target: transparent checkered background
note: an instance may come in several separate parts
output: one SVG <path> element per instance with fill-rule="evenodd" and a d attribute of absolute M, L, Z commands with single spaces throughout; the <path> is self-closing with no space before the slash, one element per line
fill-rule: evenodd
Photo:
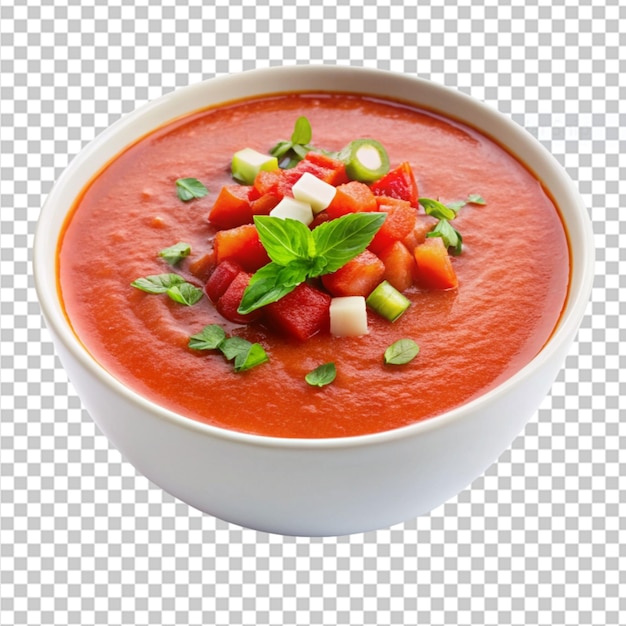
<path fill-rule="evenodd" d="M 624 363 L 626 309 L 622 301 L 626 254 L 619 237 L 626 234 L 626 158 L 626 37 L 626 10 L 615 0 L 474 0 L 401 3 L 378 0 L 296 3 L 292 0 L 231 0 L 175 6 L 174 1 L 71 0 L 10 0 L 0 5 L 0 323 L 1 327 L 0 448 L 0 624 L 108 625 L 259 624 L 609 625 L 626 624 L 626 445 Z M 339 538 L 288 538 L 246 530 L 201 514 L 160 491 L 127 465 L 92 424 L 60 365 L 41 320 L 30 273 L 31 245 L 40 206 L 58 175 L 83 146 L 124 113 L 175 88 L 214 76 L 259 67 L 312 62 L 363 65 L 418 75 L 457 88 L 497 107 L 538 137 L 576 180 L 593 219 L 597 251 L 597 274 L 592 301 L 577 340 L 550 395 L 510 450 L 464 493 L 423 517 L 386 530 Z"/>

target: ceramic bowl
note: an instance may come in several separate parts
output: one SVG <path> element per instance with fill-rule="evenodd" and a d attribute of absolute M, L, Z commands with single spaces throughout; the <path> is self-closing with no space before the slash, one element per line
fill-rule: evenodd
<path fill-rule="evenodd" d="M 387 527 L 426 513 L 458 494 L 489 467 L 505 451 L 538 408 L 560 370 L 583 317 L 591 289 L 593 270 L 592 233 L 588 216 L 574 185 L 554 158 L 529 133 L 492 108 L 461 93 L 418 78 L 383 71 L 335 66 L 293 66 L 257 70 L 212 79 L 175 91 L 120 119 L 92 142 L 72 162 L 51 191 L 41 212 L 34 248 L 34 274 L 42 311 L 60 358 L 83 403 L 102 432 L 141 473 L 175 497 L 204 512 L 245 527 L 274 533 L 311 536 L 340 535 Z M 157 406 L 121 384 L 91 358 L 66 321 L 56 288 L 55 257 L 60 230 L 76 197 L 95 174 L 130 143 L 168 121 L 213 104 L 265 94 L 300 90 L 336 91 L 373 94 L 404 101 L 454 117 L 492 137 L 528 166 L 541 180 L 560 208 L 570 242 L 572 259 L 570 292 L 559 326 L 541 352 L 518 373 L 478 399 L 432 419 L 391 431 L 357 437 L 315 440 L 271 438 L 230 431 L 200 423 Z"/>

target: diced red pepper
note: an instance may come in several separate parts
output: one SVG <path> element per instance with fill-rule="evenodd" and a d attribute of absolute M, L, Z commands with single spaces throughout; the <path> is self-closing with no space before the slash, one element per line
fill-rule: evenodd
<path fill-rule="evenodd" d="M 231 228 L 252 222 L 252 212 L 250 198 L 251 187 L 242 185 L 226 185 L 221 189 L 209 214 L 209 219 L 212 224 L 221 229 Z"/>
<path fill-rule="evenodd" d="M 236 262 L 246 271 L 254 272 L 270 261 L 269 257 L 260 241 L 256 227 L 251 223 L 234 228 L 218 231 L 215 236 L 214 247 L 217 263 L 229 260 Z"/>
<path fill-rule="evenodd" d="M 378 211 L 378 205 L 375 197 L 369 186 L 364 183 L 357 181 L 352 181 L 347 183 L 337 186 L 335 196 L 329 205 L 326 210 L 330 218 L 334 219 L 349 213 L 368 211 Z"/>
<path fill-rule="evenodd" d="M 269 192 L 251 201 L 251 210 L 253 215 L 268 215 L 271 211 L 280 201 L 282 197 L 275 193 Z"/>
<path fill-rule="evenodd" d="M 371 189 L 375 195 L 389 196 L 395 198 L 405 200 L 415 207 L 418 207 L 418 187 L 411 167 L 408 162 L 403 162 L 380 179 L 371 184 Z"/>
<path fill-rule="evenodd" d="M 241 271 L 236 275 L 223 294 L 216 302 L 216 308 L 221 315 L 228 320 L 235 323 L 250 323 L 260 318 L 261 314 L 261 310 L 259 309 L 245 315 L 240 314 L 237 310 L 243 297 L 243 294 L 251 278 L 251 274 Z"/>
<path fill-rule="evenodd" d="M 369 245 L 369 249 L 376 253 L 380 252 L 396 241 L 401 241 L 412 231 L 415 226 L 417 215 L 416 209 L 407 201 L 384 196 L 377 198 L 379 206 L 379 210 L 387 213 L 387 217 Z"/>
<path fill-rule="evenodd" d="M 205 291 L 208 297 L 215 303 L 225 292 L 234 279 L 242 270 L 241 266 L 237 263 L 226 259 L 217 265 L 211 274 L 205 285 Z"/>
<path fill-rule="evenodd" d="M 428 215 L 418 213 L 416 219 L 414 228 L 403 240 L 403 242 L 408 249 L 412 251 L 417 246 L 424 242 L 426 239 L 426 235 L 434 228 L 438 221 L 435 217 Z"/>
<path fill-rule="evenodd" d="M 320 331 L 329 328 L 329 312 L 331 297 L 327 294 L 306 283 L 301 283 L 291 292 L 276 302 L 267 305 L 263 308 L 265 321 L 273 328 L 291 337 L 301 341 L 306 340 Z"/>
<path fill-rule="evenodd" d="M 338 297 L 345 296 L 360 296 L 367 297 L 381 281 L 385 271 L 385 267 L 382 261 L 371 251 L 365 250 L 338 270 L 330 274 L 322 276 L 322 282 L 325 288 L 333 295 Z"/>
<path fill-rule="evenodd" d="M 402 292 L 409 288 L 413 283 L 416 267 L 416 262 L 414 257 L 401 241 L 396 241 L 378 254 L 385 267 L 385 271 L 383 278 L 399 291 Z"/>
<path fill-rule="evenodd" d="M 189 262 L 189 271 L 197 278 L 203 281 L 207 280 L 216 263 L 214 250 Z"/>
<path fill-rule="evenodd" d="M 458 285 L 458 280 L 451 260 L 445 245 L 441 237 L 426 238 L 424 243 L 417 246 L 414 251 L 414 255 L 416 262 L 416 282 L 421 286 L 429 289 L 438 290 L 444 290 L 456 288 Z"/>

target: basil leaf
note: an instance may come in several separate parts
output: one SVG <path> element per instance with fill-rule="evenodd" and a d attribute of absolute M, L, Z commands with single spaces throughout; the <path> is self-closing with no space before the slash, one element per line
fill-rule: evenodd
<path fill-rule="evenodd" d="M 314 261 L 302 259 L 296 259 L 282 268 L 278 276 L 278 281 L 285 286 L 295 287 L 306 280 L 306 279 L 311 273 L 311 268 L 314 267 Z"/>
<path fill-rule="evenodd" d="M 467 202 L 472 204 L 485 205 L 486 205 L 486 202 L 483 197 L 478 194 L 470 194 L 468 197 Z"/>
<path fill-rule="evenodd" d="M 203 290 L 187 282 L 182 282 L 184 283 L 177 284 L 169 288 L 166 292 L 169 297 L 176 302 L 187 306 L 191 306 L 197 303 L 203 296 Z"/>
<path fill-rule="evenodd" d="M 236 356 L 234 362 L 234 368 L 235 372 L 240 372 L 245 371 L 265 362 L 269 361 L 269 358 L 263 347 L 258 343 L 250 344 L 249 349 L 240 351 Z"/>
<path fill-rule="evenodd" d="M 424 207 L 426 214 L 431 215 L 439 219 L 446 219 L 451 220 L 456 217 L 456 211 L 437 200 L 426 198 L 419 198 L 419 203 Z"/>
<path fill-rule="evenodd" d="M 286 265 L 293 260 L 311 258 L 315 250 L 313 236 L 310 229 L 303 223 L 297 220 L 268 216 L 255 216 L 254 221 L 262 244 L 271 260 L 281 265 Z"/>
<path fill-rule="evenodd" d="M 226 339 L 226 335 L 222 327 L 216 324 L 210 324 L 212 325 L 205 326 L 201 332 L 190 337 L 189 340 L 188 347 L 195 350 L 211 350 L 219 348 L 222 342 Z"/>
<path fill-rule="evenodd" d="M 195 178 L 181 178 L 176 180 L 176 188 L 179 199 L 186 202 L 195 198 L 202 198 L 208 194 L 208 190 L 205 185 Z"/>
<path fill-rule="evenodd" d="M 166 260 L 169 264 L 174 265 L 178 263 L 181 260 L 189 255 L 191 251 L 191 245 L 184 242 L 177 242 L 175 245 L 165 248 L 159 252 L 159 256 Z"/>
<path fill-rule="evenodd" d="M 261 307 L 276 301 L 280 299 L 292 291 L 298 284 L 306 279 L 306 273 L 303 274 L 301 280 L 297 281 L 293 276 L 289 276 L 287 284 L 282 282 L 281 274 L 285 269 L 284 267 L 274 263 L 269 263 L 254 274 L 245 290 L 240 304 L 238 308 L 238 313 L 245 315 Z"/>
<path fill-rule="evenodd" d="M 170 273 L 153 275 L 137 279 L 131 283 L 131 286 L 151 294 L 160 294 L 165 293 L 174 286 L 185 282 L 184 278 L 176 274 Z"/>
<path fill-rule="evenodd" d="M 362 212 L 347 214 L 338 218 L 322 223 L 311 232 L 315 243 L 316 256 L 325 258 L 327 262 L 322 273 L 330 273 L 336 271 L 363 251 L 370 243 L 386 217 L 385 212 Z"/>
<path fill-rule="evenodd" d="M 305 381 L 312 386 L 322 387 L 331 383 L 336 379 L 336 368 L 334 362 L 329 362 L 319 366 L 310 372 L 305 377 Z"/>
<path fill-rule="evenodd" d="M 390 345 L 386 350 L 384 354 L 384 362 L 387 364 L 401 365 L 409 362 L 415 358 L 419 352 L 419 347 L 415 341 L 405 338 L 397 341 Z"/>
<path fill-rule="evenodd" d="M 462 237 L 459 231 L 454 228 L 447 219 L 440 219 L 435 228 L 426 235 L 428 237 L 441 237 L 443 240 L 446 247 L 451 248 L 454 255 L 459 255 L 462 251 Z"/>
<path fill-rule="evenodd" d="M 301 116 L 296 120 L 291 138 L 291 143 L 303 145 L 310 142 L 312 138 L 312 129 L 309 120 L 305 116 Z"/>
<path fill-rule="evenodd" d="M 276 157 L 280 161 L 293 147 L 292 142 L 288 141 L 280 141 L 269 151 L 270 155 Z"/>
<path fill-rule="evenodd" d="M 305 158 L 307 153 L 312 149 L 307 145 L 294 144 L 292 148 L 293 152 L 295 153 L 298 160 L 301 160 Z"/>

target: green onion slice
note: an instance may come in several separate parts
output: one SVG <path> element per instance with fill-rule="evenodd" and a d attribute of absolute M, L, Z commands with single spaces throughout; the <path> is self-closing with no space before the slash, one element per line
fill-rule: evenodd
<path fill-rule="evenodd" d="M 373 290 L 366 300 L 366 304 L 380 315 L 391 322 L 395 321 L 410 307 L 410 300 L 407 298 L 387 281 L 383 281 Z"/>
<path fill-rule="evenodd" d="M 346 165 L 346 173 L 353 180 L 369 183 L 376 181 L 389 172 L 390 165 L 389 158 L 384 146 L 374 139 L 365 138 L 353 141 L 341 151 L 341 156 Z"/>

